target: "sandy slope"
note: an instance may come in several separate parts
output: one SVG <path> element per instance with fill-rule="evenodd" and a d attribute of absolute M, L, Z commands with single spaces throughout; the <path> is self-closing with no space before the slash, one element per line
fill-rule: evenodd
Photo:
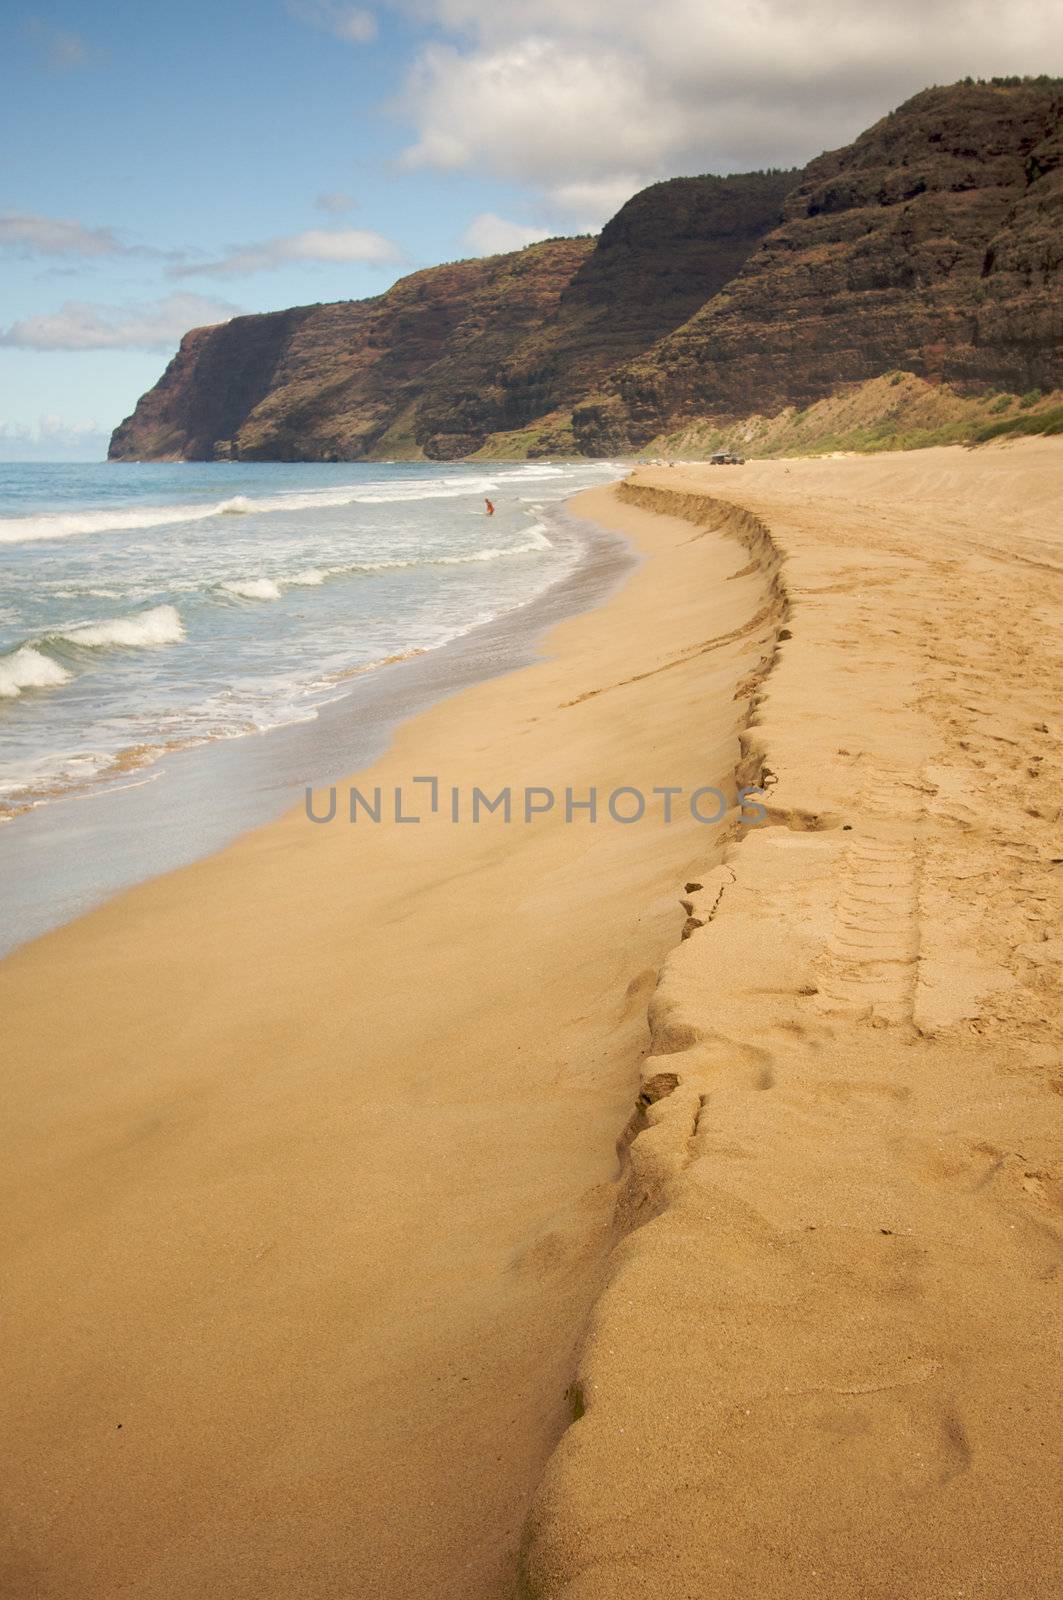
<path fill-rule="evenodd" d="M 538 822 L 314 827 L 299 813 L 205 862 L 135 891 L 0 964 L 6 1111 L 0 1145 L 5 1224 L 0 1240 L 6 1309 L 2 1414 L 6 1600 L 168 1599 L 477 1600 L 510 1592 L 521 1527 L 533 1487 L 566 1422 L 575 1347 L 611 1237 L 617 1137 L 632 1111 L 655 972 L 682 929 L 681 887 L 706 851 L 708 830 L 682 812 L 671 826 Z M 604 609 L 558 628 L 543 664 L 464 693 L 407 725 L 362 789 L 430 773 L 467 787 L 710 784 L 733 772 L 747 700 L 733 696 L 771 651 L 779 611 L 765 605 L 766 574 L 729 538 L 694 538 L 683 521 L 624 513 L 650 558 Z M 598 494 L 583 509 L 613 514 L 611 497 Z"/>
<path fill-rule="evenodd" d="M 1045 441 L 980 452 L 938 451 L 888 458 L 752 464 L 741 471 L 640 471 L 625 502 L 688 516 L 706 528 L 743 519 L 703 497 L 719 494 L 761 522 L 785 558 L 786 632 L 745 740 L 746 767 L 765 771 L 774 824 L 733 843 L 723 866 L 697 874 L 690 937 L 669 957 L 651 1005 L 652 1044 L 643 1077 L 673 1091 L 649 1108 L 650 1127 L 634 1142 L 622 1206 L 630 1231 L 617 1250 L 580 1359 L 581 1418 L 567 1431 L 536 1496 L 522 1592 L 558 1600 L 844 1596 L 862 1600 L 1049 1600 L 1063 1592 L 1060 1491 L 1063 1216 L 1063 1060 L 1060 1025 L 1060 748 L 1063 444 Z"/>

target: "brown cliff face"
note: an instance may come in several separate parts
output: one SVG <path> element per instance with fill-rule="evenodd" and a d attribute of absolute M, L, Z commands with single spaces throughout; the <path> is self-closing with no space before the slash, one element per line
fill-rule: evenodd
<path fill-rule="evenodd" d="M 563 292 L 556 316 L 521 342 L 506 363 L 502 377 L 509 394 L 504 427 L 518 427 L 560 407 L 570 407 L 620 364 L 638 355 L 686 320 L 733 277 L 765 235 L 782 221 L 785 198 L 801 175 L 798 169 L 776 172 L 679 178 L 654 184 L 633 197 L 604 228 L 595 246 Z"/>
<path fill-rule="evenodd" d="M 505 404 L 498 375 L 501 364 L 521 338 L 555 314 L 562 291 L 593 246 L 592 240 L 554 240 L 508 255 L 446 265 L 410 275 L 378 298 L 299 308 L 291 312 L 244 317 L 187 335 L 166 374 L 113 435 L 111 458 L 130 459 L 176 455 L 191 459 L 308 460 L 358 459 L 374 453 L 457 457 L 478 447 Z"/>
<path fill-rule="evenodd" d="M 380 297 L 249 317 L 187 335 L 169 369 L 112 438 L 112 458 L 331 460 L 580 450 L 593 456 L 637 445 L 701 419 L 725 420 L 806 404 L 895 369 L 967 389 L 1049 390 L 1063 384 L 1059 271 L 1063 250 L 1063 172 L 1060 129 L 1063 81 L 1040 80 L 926 90 L 840 151 L 827 153 L 801 172 L 679 179 L 653 185 L 624 206 L 597 240 L 550 240 L 516 253 L 433 268 L 408 276 Z"/>
<path fill-rule="evenodd" d="M 590 454 L 640 442 L 697 417 L 731 418 L 813 402 L 845 386 L 900 367 L 926 379 L 1021 391 L 1063 383 L 1059 267 L 1063 249 L 1063 193 L 1059 131 L 1063 84 L 1056 82 L 1000 86 L 971 84 L 925 91 L 845 147 L 811 163 L 786 203 L 786 220 L 762 242 L 727 288 L 641 358 L 624 366 L 574 415 L 575 436 Z"/>
<path fill-rule="evenodd" d="M 114 434 L 110 454 L 118 460 L 169 457 L 311 460 L 396 456 L 460 457 L 479 448 L 491 434 L 522 428 L 582 397 L 621 360 L 640 353 L 687 318 L 730 277 L 762 236 L 779 222 L 793 172 L 688 179 L 658 183 L 630 200 L 598 239 L 554 239 L 508 255 L 451 264 L 412 274 L 377 299 L 300 308 L 289 312 L 237 318 L 229 324 L 188 334 L 162 379 Z"/>
<path fill-rule="evenodd" d="M 216 441 L 231 439 L 249 413 L 268 394 L 279 360 L 309 312 L 301 308 L 259 316 L 238 318 L 228 324 L 193 329 L 183 337 L 177 353 L 156 385 L 141 398 L 134 414 L 114 430 L 108 454 L 113 459 L 214 459 Z"/>

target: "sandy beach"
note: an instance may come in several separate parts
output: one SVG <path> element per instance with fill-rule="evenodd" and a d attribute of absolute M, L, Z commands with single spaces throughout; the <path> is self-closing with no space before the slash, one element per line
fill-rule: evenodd
<path fill-rule="evenodd" d="M 315 827 L 300 810 L 209 860 L 135 890 L 0 965 L 12 1081 L 4 1144 L 8 1326 L 9 1551 L 5 1590 L 12 1595 L 500 1595 L 510 1592 L 521 1526 L 533 1487 L 568 1418 L 574 1351 L 612 1236 L 618 1139 L 632 1111 L 655 973 L 683 927 L 682 885 L 710 854 L 717 831 L 678 812 L 671 826 L 491 819 L 453 825 L 446 809 L 417 826 L 343 822 Z M 358 779 L 366 793 L 433 772 L 444 786 L 598 788 L 729 783 L 745 706 L 734 686 L 766 664 L 776 619 L 763 600 L 764 574 L 734 540 L 694 538 L 688 523 L 619 508 L 603 493 L 581 503 L 580 514 L 624 521 L 649 558 L 607 606 L 558 627 L 542 664 L 466 691 L 404 726 L 385 760 Z"/>
<path fill-rule="evenodd" d="M 627 534 L 645 559 L 607 603 L 554 629 L 538 664 L 465 690 L 407 723 L 357 788 L 387 797 L 428 773 L 447 791 L 677 789 L 766 787 L 766 826 L 698 822 L 686 803 L 627 825 L 555 807 L 528 822 L 420 809 L 418 825 L 360 820 L 315 826 L 300 809 L 197 864 L 139 887 L 0 962 L 9 1104 L 3 1125 L 6 1499 L 3 1592 L 16 1600 L 128 1597 L 637 1600 L 647 1597 L 1055 1597 L 1063 1584 L 1057 1533 L 1062 1222 L 1059 885 L 1060 443 L 1039 440 L 982 450 L 640 470 L 622 486 L 581 495 L 577 514 Z"/>

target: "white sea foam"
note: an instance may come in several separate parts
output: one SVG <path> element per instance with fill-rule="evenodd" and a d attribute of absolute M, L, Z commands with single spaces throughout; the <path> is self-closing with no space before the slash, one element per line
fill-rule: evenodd
<path fill-rule="evenodd" d="M 170 605 L 162 605 L 128 617 L 108 619 L 100 622 L 80 625 L 50 634 L 50 638 L 85 647 L 102 648 L 113 646 L 130 647 L 160 646 L 180 642 L 184 637 L 184 628 L 176 608 Z"/>
<path fill-rule="evenodd" d="M 0 636 L 0 714 L 6 744 L 0 762 L 0 797 L 72 793 L 113 784 L 123 751 L 143 748 L 146 759 L 179 745 L 229 738 L 315 715 L 320 705 L 347 692 L 351 677 L 438 648 L 526 603 L 570 566 L 579 541 L 569 536 L 562 516 L 555 534 L 553 502 L 600 474 L 538 464 L 528 470 L 493 464 L 482 473 L 452 468 L 366 473 L 251 471 L 235 479 L 191 466 L 168 506 L 131 504 L 124 487 L 162 497 L 178 474 L 151 483 L 119 467 L 117 478 L 85 483 L 85 501 L 30 517 L 0 518 L 1 559 L 12 574 L 14 608 Z M 12 548 L 21 531 L 24 536 L 57 540 L 45 552 L 32 543 Z M 484 495 L 495 500 L 500 516 L 484 518 Z M 198 647 L 175 648 L 186 626 Z M 131 648 L 167 643 L 165 650 Z"/>
<path fill-rule="evenodd" d="M 0 658 L 0 698 L 16 698 L 26 689 L 52 687 L 66 682 L 70 675 L 60 664 L 31 645 L 23 645 L 12 653 Z"/>
<path fill-rule="evenodd" d="M 496 480 L 487 477 L 358 484 L 257 498 L 240 495 L 207 504 L 150 505 L 107 511 L 44 513 L 28 516 L 0 517 L 0 544 L 138 530 L 199 521 L 222 515 L 264 514 L 339 507 L 355 504 L 386 504 L 484 495 L 499 490 Z"/>
<path fill-rule="evenodd" d="M 122 591 L 111 588 L 94 588 L 90 587 L 82 590 L 56 590 L 56 598 L 69 599 L 93 598 L 110 599 L 123 599 Z"/>
<path fill-rule="evenodd" d="M 427 566 L 447 566 L 494 561 L 517 555 L 532 553 L 553 548 L 542 524 L 536 524 L 525 530 L 529 537 L 522 543 L 507 547 L 490 547 L 478 551 L 449 556 L 439 555 L 359 563 L 346 568 L 331 569 L 335 575 L 346 572 L 377 572 Z"/>
<path fill-rule="evenodd" d="M 523 530 L 526 536 L 523 542 L 509 547 L 491 547 L 481 550 L 454 555 L 428 555 L 351 563 L 323 568 L 310 567 L 276 579 L 266 578 L 222 581 L 218 586 L 226 592 L 243 598 L 273 600 L 280 598 L 283 589 L 291 587 L 320 587 L 330 579 L 355 575 L 426 567 L 460 565 L 493 561 L 553 548 L 542 523 L 536 523 Z"/>
<path fill-rule="evenodd" d="M 274 580 L 266 578 L 226 581 L 221 584 L 221 588 L 232 595 L 243 598 L 258 600 L 278 600 L 281 595 L 280 587 Z"/>

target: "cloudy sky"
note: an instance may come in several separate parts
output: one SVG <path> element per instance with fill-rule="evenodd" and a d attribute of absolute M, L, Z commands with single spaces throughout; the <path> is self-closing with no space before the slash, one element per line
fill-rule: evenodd
<path fill-rule="evenodd" d="M 185 328 L 248 311 L 378 293 L 405 271 L 447 259 L 514 247 L 549 234 L 595 230 L 636 188 L 665 175 L 795 164 L 845 141 L 921 86 L 965 76 L 1063 70 L 1061 12 L 1043 0 L 702 0 L 410 0 L 361 5 L 332 0 L 70 0 L 28 6 L 6 0 L 0 20 L 0 332 L 0 458 L 99 457 L 108 432 L 159 374 Z"/>

